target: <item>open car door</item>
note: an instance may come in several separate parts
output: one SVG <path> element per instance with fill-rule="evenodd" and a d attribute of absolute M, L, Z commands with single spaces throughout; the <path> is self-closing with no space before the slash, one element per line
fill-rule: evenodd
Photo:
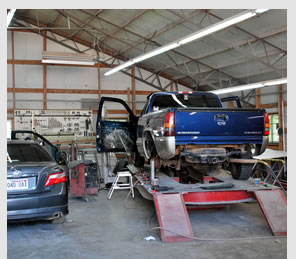
<path fill-rule="evenodd" d="M 100 101 L 98 109 L 98 113 L 96 125 L 96 136 L 97 134 L 96 142 L 97 152 L 134 152 L 136 147 L 135 145 L 136 139 L 136 131 L 137 117 L 133 113 L 129 107 L 123 100 L 116 98 L 106 97 L 102 97 Z M 112 106 L 113 110 L 115 106 L 117 110 L 117 108 L 126 111 L 127 117 L 120 118 L 116 118 L 108 117 L 109 111 Z"/>
<path fill-rule="evenodd" d="M 59 151 L 58 148 L 45 138 L 41 135 L 35 132 L 27 130 L 15 130 L 11 131 L 11 140 L 17 139 L 22 140 L 34 140 L 38 142 L 41 145 L 49 152 L 58 164 L 60 161 Z"/>

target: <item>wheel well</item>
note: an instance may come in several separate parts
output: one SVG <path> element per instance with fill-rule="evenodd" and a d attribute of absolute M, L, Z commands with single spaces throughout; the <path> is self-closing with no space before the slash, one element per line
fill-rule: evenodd
<path fill-rule="evenodd" d="M 149 130 L 145 130 L 143 134 L 143 148 L 144 154 L 146 159 L 150 159 L 154 157 L 156 154 L 156 149 L 154 141 L 154 138 L 152 134 Z"/>

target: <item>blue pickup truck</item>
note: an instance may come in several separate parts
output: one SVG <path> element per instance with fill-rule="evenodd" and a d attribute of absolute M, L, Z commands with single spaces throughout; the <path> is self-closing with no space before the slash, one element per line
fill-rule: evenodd
<path fill-rule="evenodd" d="M 140 116 L 136 117 L 126 103 L 121 99 L 106 97 L 102 97 L 99 106 L 97 122 L 97 152 L 114 152 L 128 149 L 133 155 L 136 164 L 141 165 L 144 159 L 149 160 L 153 158 L 156 162 L 156 166 L 171 175 L 183 176 L 184 182 L 191 183 L 193 179 L 200 179 L 198 175 L 225 168 L 232 172 L 233 179 L 245 180 L 250 177 L 252 164 L 246 162 L 254 155 L 262 154 L 268 145 L 269 125 L 268 115 L 264 109 L 251 109 L 239 108 L 223 108 L 221 100 L 218 96 L 212 93 L 200 92 L 157 92 L 147 96 L 147 101 Z M 110 101 L 115 105 L 123 106 L 129 116 L 127 121 L 118 120 L 107 118 L 106 114 Z"/>

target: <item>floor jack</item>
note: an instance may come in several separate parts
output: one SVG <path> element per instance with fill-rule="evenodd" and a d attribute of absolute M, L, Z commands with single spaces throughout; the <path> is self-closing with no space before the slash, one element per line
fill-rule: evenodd
<path fill-rule="evenodd" d="M 80 197 L 84 199 L 86 202 L 91 197 L 95 198 L 98 193 L 99 189 L 97 178 L 97 165 L 91 160 L 74 160 L 69 163 L 70 190 L 70 193 L 76 197 Z"/>

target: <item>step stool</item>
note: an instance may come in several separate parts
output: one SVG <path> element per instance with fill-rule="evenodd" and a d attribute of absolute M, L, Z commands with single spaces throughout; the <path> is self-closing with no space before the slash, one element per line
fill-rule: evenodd
<path fill-rule="evenodd" d="M 122 172 L 118 172 L 116 177 L 108 193 L 108 199 L 111 199 L 112 194 L 115 189 L 130 189 L 132 194 L 132 198 L 134 198 L 134 192 L 133 187 L 132 174 L 128 171 L 124 171 Z M 128 177 L 128 183 L 123 183 L 119 184 L 118 182 L 120 177 Z"/>

